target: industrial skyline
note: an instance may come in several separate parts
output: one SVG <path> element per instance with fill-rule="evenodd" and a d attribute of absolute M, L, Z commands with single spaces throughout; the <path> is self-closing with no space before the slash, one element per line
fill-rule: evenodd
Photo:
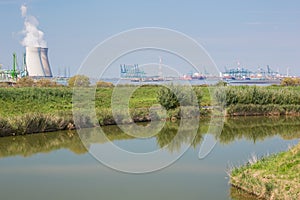
<path fill-rule="evenodd" d="M 17 53 L 20 62 L 25 49 L 21 44 L 24 40 L 24 20 L 28 22 L 30 16 L 35 16 L 38 21 L 38 28 L 42 41 L 47 41 L 47 46 L 51 49 L 50 53 L 52 72 L 55 76 L 64 68 L 70 68 L 71 75 L 75 74 L 84 59 L 95 46 L 110 36 L 131 28 L 152 26 L 169 28 L 185 33 L 198 41 L 209 53 L 221 71 L 230 66 L 234 67 L 238 61 L 244 66 L 252 70 L 269 65 L 281 73 L 286 73 L 288 68 L 289 74 L 300 75 L 300 62 L 298 58 L 300 53 L 300 41 L 299 37 L 300 31 L 300 2 L 295 0 L 287 1 L 251 1 L 243 2 L 230 0 L 225 2 L 183 1 L 176 2 L 170 1 L 153 1 L 149 2 L 131 1 L 122 2 L 116 1 L 99 2 L 95 1 L 76 2 L 71 5 L 67 2 L 55 1 L 22 1 L 16 0 L 14 1 L 1 1 L 0 14 L 2 27 L 0 41 L 0 63 L 7 67 L 13 66 L 11 56 L 13 52 Z M 25 2 L 27 6 L 26 15 L 20 12 L 20 8 Z M 133 60 L 125 63 L 138 63 Z M 119 69 L 114 76 L 118 77 Z"/>

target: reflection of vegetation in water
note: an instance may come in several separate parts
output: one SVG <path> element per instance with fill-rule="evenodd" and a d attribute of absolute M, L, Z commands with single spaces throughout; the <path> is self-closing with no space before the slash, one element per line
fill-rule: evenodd
<path fill-rule="evenodd" d="M 10 137 L 6 137 L 0 138 L 0 157 L 5 157 L 9 156 L 20 155 L 25 157 L 30 156 L 37 153 L 46 153 L 64 148 L 68 149 L 77 154 L 87 153 L 87 151 L 80 141 L 79 138 L 75 132 L 54 132 L 56 133 L 37 134 L 22 136 Z"/>
<path fill-rule="evenodd" d="M 243 191 L 234 187 L 230 187 L 230 197 L 234 200 L 257 200 L 257 197 L 253 195 L 250 195 L 250 194 Z"/>
<path fill-rule="evenodd" d="M 177 151 L 180 149 L 183 144 L 190 144 L 195 148 L 202 141 L 203 137 L 202 133 L 206 133 L 208 128 L 207 123 L 200 123 L 198 131 L 196 135 L 192 126 L 193 123 L 183 123 L 181 128 L 180 126 L 180 122 L 176 123 L 174 123 L 168 122 L 164 127 L 156 136 L 158 146 L 161 148 L 165 147 L 172 152 Z M 178 132 L 179 130 L 179 126 L 180 128 L 180 132 Z M 177 136 L 176 138 L 175 140 L 175 136 Z"/>
<path fill-rule="evenodd" d="M 289 139 L 300 138 L 300 118 L 295 117 L 285 118 L 246 117 L 244 118 L 230 118 L 225 121 L 223 130 L 221 135 L 216 137 L 219 142 L 226 144 L 242 138 L 253 141 L 262 140 L 268 137 L 278 135 L 285 139 Z M 68 149 L 75 153 L 86 153 L 87 151 L 82 144 L 80 139 L 76 132 L 68 132 L 64 131 L 64 132 L 37 134 L 22 136 L 0 138 L 0 157 L 4 157 L 16 155 L 27 156 L 42 152 L 49 152 L 63 148 Z M 167 122 L 159 133 L 154 136 L 160 149 L 164 147 L 171 152 L 177 151 L 184 145 L 192 144 L 192 147 L 196 148 L 201 143 L 204 136 L 208 131 L 209 125 L 209 120 L 202 120 L 200 122 L 198 131 L 194 139 L 194 131 L 192 126 L 193 122 L 188 120 L 180 128 L 180 121 L 176 122 Z M 99 137 L 98 128 L 93 128 L 91 129 L 81 129 L 85 131 L 81 136 L 88 148 L 90 144 L 101 144 L 107 142 L 107 139 L 103 137 Z M 112 141 L 117 140 L 128 140 L 135 138 L 121 131 L 121 129 L 117 126 L 106 126 L 101 128 L 105 133 L 107 138 Z M 129 130 L 135 126 L 129 125 L 128 124 Z M 141 126 L 147 126 L 147 123 L 142 123 Z M 178 134 L 179 127 L 181 131 L 179 135 Z"/>
<path fill-rule="evenodd" d="M 244 138 L 248 140 L 252 140 L 254 143 L 258 140 L 263 140 L 268 137 L 276 135 L 280 135 L 282 138 L 287 139 L 300 138 L 300 118 L 298 117 L 267 118 L 265 117 L 241 117 L 237 118 L 229 118 L 224 124 L 223 130 L 221 135 L 219 136 L 218 140 L 222 143 L 226 144 L 232 142 L 237 139 L 241 139 Z"/>
<path fill-rule="evenodd" d="M 176 122 L 166 122 L 162 129 L 154 137 L 156 138 L 157 144 L 159 148 L 165 148 L 171 152 L 180 150 L 181 146 L 185 144 L 192 144 L 193 147 L 196 147 L 202 140 L 202 136 L 199 131 L 204 129 L 200 123 L 200 127 L 198 130 L 198 134 L 195 133 L 196 129 L 192 125 L 195 121 L 191 120 L 187 120 L 187 123 L 183 123 L 183 127 L 180 127 L 180 121 Z M 104 143 L 108 141 L 134 139 L 134 137 L 129 135 L 125 133 L 117 126 L 105 126 L 101 128 L 106 136 L 106 138 L 101 134 L 99 129 L 87 129 L 82 132 L 81 135 L 83 138 L 85 144 L 94 143 Z M 126 130 L 132 130 L 136 127 L 133 125 L 121 125 L 126 126 Z M 143 137 L 144 136 L 146 137 L 150 134 L 147 132 L 143 133 L 139 133 L 139 136 Z M 143 126 L 145 127 L 149 126 L 149 123 L 139 123 L 139 126 Z M 156 125 L 152 126 L 155 130 Z M 206 128 L 207 131 L 207 125 Z"/>

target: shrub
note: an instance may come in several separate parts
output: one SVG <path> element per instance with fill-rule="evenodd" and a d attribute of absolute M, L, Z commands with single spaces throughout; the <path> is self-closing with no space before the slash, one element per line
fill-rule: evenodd
<path fill-rule="evenodd" d="M 286 77 L 288 78 L 284 78 L 281 82 L 281 85 L 284 86 L 299 86 L 300 84 L 300 78 L 294 78 Z"/>
<path fill-rule="evenodd" d="M 68 80 L 68 86 L 72 87 L 76 86 L 83 87 L 87 87 L 91 84 L 90 83 L 89 77 L 88 77 L 84 75 L 76 75 L 72 77 Z"/>
<path fill-rule="evenodd" d="M 56 87 L 57 85 L 57 83 L 52 81 L 49 79 L 41 79 L 37 81 L 36 82 L 36 86 L 41 87 Z"/>
<path fill-rule="evenodd" d="M 226 82 L 221 80 L 219 81 L 214 85 L 217 86 L 219 87 L 220 86 L 226 86 L 229 84 Z"/>
<path fill-rule="evenodd" d="M 162 87 L 158 92 L 157 99 L 160 104 L 161 105 L 167 110 L 178 108 L 180 106 L 195 106 L 200 104 L 199 100 L 200 101 L 202 97 L 201 91 L 198 88 L 194 90 L 188 86 L 176 85 L 171 84 L 167 87 Z"/>
<path fill-rule="evenodd" d="M 224 103 L 225 106 L 240 104 L 252 104 L 265 105 L 272 104 L 287 105 L 291 104 L 300 105 L 300 95 L 299 91 L 290 89 L 291 88 L 272 89 L 264 87 L 251 86 L 242 86 L 238 87 L 233 87 L 217 88 L 214 94 L 216 100 L 220 103 Z"/>
<path fill-rule="evenodd" d="M 114 84 L 110 82 L 100 81 L 99 80 L 96 84 L 97 87 L 110 87 L 108 88 L 113 87 L 114 87 Z"/>

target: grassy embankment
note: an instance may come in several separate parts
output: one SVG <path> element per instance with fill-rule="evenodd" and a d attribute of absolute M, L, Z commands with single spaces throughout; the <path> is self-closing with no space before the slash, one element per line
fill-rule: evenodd
<path fill-rule="evenodd" d="M 258 161 L 255 159 L 250 160 L 248 164 L 242 167 L 234 169 L 231 173 L 230 183 L 234 186 L 243 190 L 247 192 L 255 195 L 260 198 L 267 199 L 290 200 L 295 200 L 300 198 L 300 143 L 298 145 L 292 148 L 288 151 L 284 152 L 264 158 Z"/>
<path fill-rule="evenodd" d="M 15 135 L 21 135 L 29 133 L 46 132 L 50 131 L 70 129 L 74 128 L 74 124 L 72 116 L 72 88 L 68 87 L 22 87 L 18 88 L 0 88 L 0 136 Z M 221 90 L 222 94 L 218 93 L 217 96 L 219 100 L 224 102 L 228 116 L 243 115 L 299 115 L 300 111 L 300 87 L 256 87 L 238 86 L 234 87 L 230 86 Z M 148 86 L 139 87 L 131 97 L 129 103 L 129 108 L 133 121 L 150 121 L 149 108 L 158 104 L 157 94 L 160 89 L 160 86 Z M 98 121 L 100 125 L 116 124 L 112 115 L 111 106 L 112 87 L 101 87 L 96 89 L 96 99 L 95 104 Z M 208 87 L 194 86 L 200 89 L 202 94 L 201 105 L 212 105 Z M 180 108 L 175 108 L 167 112 L 167 116 L 158 116 L 158 118 L 165 117 L 169 119 L 174 118 L 180 118 Z M 223 94 L 226 94 L 225 99 Z M 120 113 L 121 118 L 123 113 Z"/>
<path fill-rule="evenodd" d="M 19 135 L 23 135 L 29 133 L 47 132 L 52 131 L 70 129 L 74 128 L 74 122 L 72 116 L 72 88 L 68 87 L 22 87 L 18 88 L 0 88 L 0 136 Z M 132 118 L 136 121 L 150 121 L 149 108 L 158 103 L 157 94 L 160 87 L 154 86 L 144 86 L 137 89 L 130 98 L 129 107 Z M 100 88 L 97 88 L 96 93 L 95 102 L 97 118 L 100 125 L 107 125 L 114 124 L 115 122 L 112 115 L 111 106 L 111 99 L 113 88 L 109 87 L 104 87 Z M 205 105 L 209 104 L 208 88 L 203 87 L 203 99 L 202 104 Z M 174 116 L 179 116 L 179 108 L 168 112 L 167 118 L 171 118 Z"/>

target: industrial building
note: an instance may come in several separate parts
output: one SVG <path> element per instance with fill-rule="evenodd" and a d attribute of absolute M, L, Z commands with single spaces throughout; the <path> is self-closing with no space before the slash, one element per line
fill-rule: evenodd
<path fill-rule="evenodd" d="M 25 64 L 28 74 L 28 76 L 33 77 L 52 77 L 52 73 L 49 62 L 48 55 L 48 48 L 36 47 L 26 47 L 25 62 L 26 60 Z"/>
<path fill-rule="evenodd" d="M 0 82 L 5 82 L 12 83 L 16 81 L 17 79 L 28 76 L 34 78 L 50 78 L 52 77 L 52 73 L 48 57 L 48 48 L 36 47 L 26 47 L 26 52 L 23 57 L 23 63 L 21 69 L 18 67 L 16 54 L 14 52 L 13 57 L 13 62 L 12 69 L 1 69 L 0 67 Z"/>

